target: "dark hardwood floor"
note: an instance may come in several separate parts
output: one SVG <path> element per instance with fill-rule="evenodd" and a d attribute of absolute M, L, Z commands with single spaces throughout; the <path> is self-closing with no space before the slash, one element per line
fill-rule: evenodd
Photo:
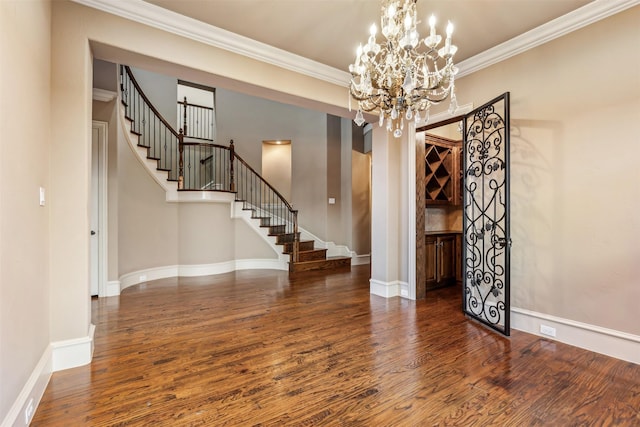
<path fill-rule="evenodd" d="M 386 299 L 369 295 L 368 266 L 359 266 L 346 273 L 311 273 L 290 279 L 285 271 L 242 271 L 217 276 L 160 280 L 126 289 L 121 296 L 94 300 L 92 310 L 96 328 L 94 361 L 89 365 L 54 373 L 35 415 L 32 426 L 304 426 L 321 425 L 334 426 L 640 426 L 640 366 L 516 331 L 507 339 L 463 317 L 457 287 L 428 292 L 427 300 L 414 302 L 398 298 Z"/>

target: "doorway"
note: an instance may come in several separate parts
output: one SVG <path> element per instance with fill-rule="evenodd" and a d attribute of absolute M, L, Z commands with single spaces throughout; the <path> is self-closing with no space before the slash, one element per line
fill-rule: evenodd
<path fill-rule="evenodd" d="M 90 190 L 91 194 L 90 219 L 90 296 L 106 296 L 107 270 L 107 229 L 106 224 L 107 202 L 106 180 L 107 176 L 107 135 L 108 123 L 99 121 L 92 121 L 91 158 L 91 185 Z"/>
<path fill-rule="evenodd" d="M 428 280 L 451 272 L 452 265 L 461 276 L 462 308 L 465 315 L 505 335 L 510 335 L 510 266 L 509 182 L 510 96 L 507 92 L 466 114 L 416 130 L 416 182 L 419 186 L 416 192 L 416 295 L 420 299 L 426 296 Z M 462 207 L 462 225 L 457 241 L 447 243 L 438 237 L 427 241 L 422 230 L 427 230 L 427 207 L 428 203 Z M 459 148 L 450 141 L 440 141 L 442 136 L 426 134 L 436 128 L 461 121 L 462 146 Z M 449 226 L 453 223 L 448 213 L 444 223 Z M 454 258 L 453 264 L 447 264 L 446 257 Z M 429 262 L 436 264 L 433 268 L 429 269 Z M 433 243 L 433 249 L 428 248 L 427 243 Z M 433 272 L 439 268 L 441 273 Z"/>

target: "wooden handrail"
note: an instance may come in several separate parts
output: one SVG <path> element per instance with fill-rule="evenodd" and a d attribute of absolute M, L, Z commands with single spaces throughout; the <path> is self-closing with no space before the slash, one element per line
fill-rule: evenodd
<path fill-rule="evenodd" d="M 150 101 L 139 85 L 128 66 L 122 66 L 126 71 L 129 78 L 140 95 L 148 106 L 148 107 L 171 132 L 174 136 L 179 137 L 179 133 L 171 126 Z"/>
<path fill-rule="evenodd" d="M 196 107 L 204 109 L 213 110 L 213 108 L 212 107 L 204 106 L 197 104 L 193 104 L 186 101 L 186 97 L 185 96 L 185 101 L 177 101 L 177 104 L 183 105 Z"/>
<path fill-rule="evenodd" d="M 214 148 L 219 148 L 228 150 L 230 148 L 229 147 L 217 144 L 206 143 L 192 142 L 184 142 L 185 147 L 186 146 L 198 146 Z"/>
<path fill-rule="evenodd" d="M 259 174 L 245 161 L 239 155 L 235 154 L 235 158 L 254 174 L 270 189 L 282 200 L 287 207 L 289 211 L 294 212 L 294 210 L 290 203 L 272 186 Z"/>

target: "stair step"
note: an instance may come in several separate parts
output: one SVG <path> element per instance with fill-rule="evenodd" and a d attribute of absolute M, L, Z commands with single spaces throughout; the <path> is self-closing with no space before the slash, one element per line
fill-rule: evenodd
<path fill-rule="evenodd" d="M 319 260 L 325 260 L 327 259 L 326 255 L 327 249 L 315 249 L 311 250 L 298 250 L 298 262 L 312 261 Z"/>
<path fill-rule="evenodd" d="M 287 233 L 285 234 L 280 234 L 276 236 L 276 244 L 282 244 L 286 243 L 293 242 L 295 238 L 294 233 Z M 300 232 L 297 233 L 299 240 L 300 234 Z"/>
<path fill-rule="evenodd" d="M 146 158 L 151 160 L 160 161 L 161 159 L 156 157 L 148 156 Z"/>
<path fill-rule="evenodd" d="M 307 240 L 303 241 L 299 241 L 299 251 L 306 251 L 313 250 L 314 248 L 314 241 L 312 240 Z M 293 250 L 293 242 L 287 242 L 286 244 L 285 242 L 283 249 L 283 253 L 288 254 L 290 254 Z"/>
<path fill-rule="evenodd" d="M 142 136 L 142 133 L 132 130 L 130 132 L 135 135 L 140 136 Z"/>
<path fill-rule="evenodd" d="M 170 172 L 172 170 L 170 169 L 160 167 L 158 167 L 157 170 L 160 171 Z"/>
<path fill-rule="evenodd" d="M 351 257 L 331 257 L 326 259 L 300 262 L 295 263 L 289 262 L 289 273 L 295 273 L 307 271 L 327 270 L 338 271 L 349 271 L 351 266 Z"/>
<path fill-rule="evenodd" d="M 267 233 L 271 236 L 275 236 L 283 234 L 286 232 L 286 225 L 262 225 L 262 224 L 259 226 L 263 228 L 268 227 L 269 229 L 269 233 Z"/>
<path fill-rule="evenodd" d="M 263 227 L 268 227 L 270 226 L 271 218 L 269 217 L 252 217 L 260 220 L 260 226 Z"/>

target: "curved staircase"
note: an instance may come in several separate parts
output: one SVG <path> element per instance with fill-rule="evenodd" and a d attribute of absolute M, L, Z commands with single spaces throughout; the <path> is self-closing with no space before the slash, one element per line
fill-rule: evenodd
<path fill-rule="evenodd" d="M 130 131 L 137 139 L 137 145 L 146 149 L 146 158 L 156 162 L 155 170 L 166 174 L 166 181 L 177 187 L 177 191 L 197 191 L 234 193 L 236 203 L 242 203 L 242 210 L 251 211 L 251 218 L 255 220 L 258 228 L 268 228 L 268 234 L 275 245 L 282 247 L 281 253 L 289 255 L 289 273 L 317 270 L 349 270 L 351 265 L 351 257 L 327 257 L 327 249 L 317 249 L 315 240 L 302 240 L 298 225 L 298 213 L 284 197 L 239 156 L 235 152 L 232 139 L 228 147 L 216 144 L 211 139 L 201 143 L 202 138 L 183 134 L 187 121 L 185 108 L 185 125 L 177 132 L 151 103 L 135 79 L 129 67 L 120 66 L 121 97 L 125 118 L 130 122 Z M 181 104 L 188 105 L 186 100 Z"/>

